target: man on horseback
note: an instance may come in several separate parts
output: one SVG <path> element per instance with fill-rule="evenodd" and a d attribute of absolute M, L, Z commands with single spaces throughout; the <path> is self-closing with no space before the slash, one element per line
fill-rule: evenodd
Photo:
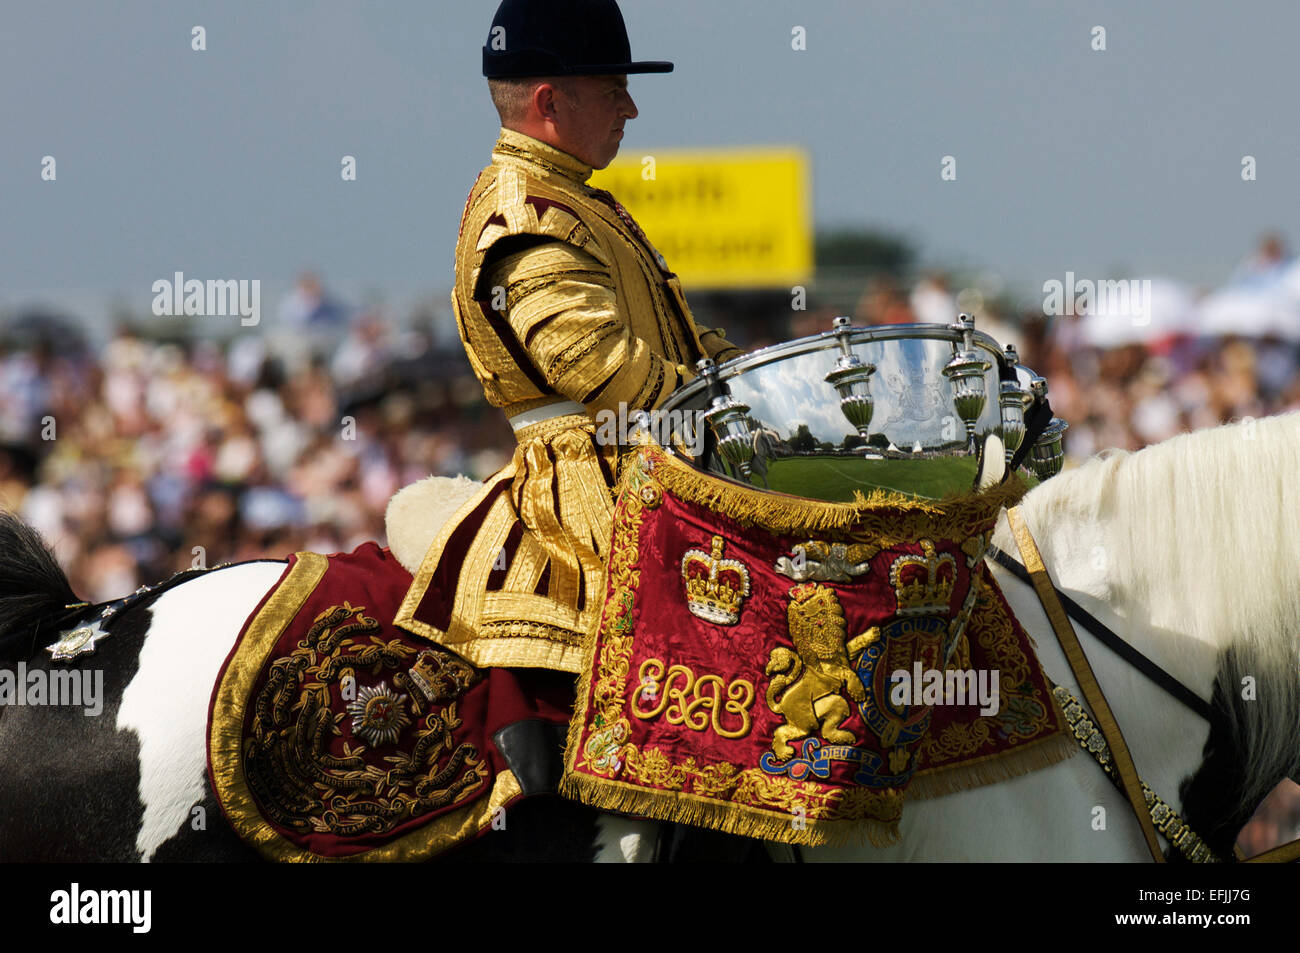
<path fill-rule="evenodd" d="M 596 437 L 595 413 L 654 409 L 693 375 L 695 362 L 706 357 L 721 361 L 740 353 L 719 331 L 697 328 L 676 276 L 623 206 L 611 194 L 585 184 L 595 169 L 606 167 L 617 154 L 625 123 L 638 115 L 627 88 L 627 74 L 671 71 L 671 62 L 633 62 L 622 16 L 615 0 L 502 0 L 483 51 L 483 69 L 503 125 L 489 164 L 473 186 L 460 223 L 453 308 L 469 361 L 490 403 L 506 412 L 519 442 L 511 462 L 494 476 L 447 522 L 429 548 L 396 620 L 403 627 L 452 649 L 476 665 L 580 671 L 583 639 L 593 630 L 601 609 L 619 444 Z"/>

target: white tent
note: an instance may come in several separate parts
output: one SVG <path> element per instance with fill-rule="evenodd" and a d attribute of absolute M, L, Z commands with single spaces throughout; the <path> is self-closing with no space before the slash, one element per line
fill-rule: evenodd
<path fill-rule="evenodd" d="M 1194 318 L 1194 332 L 1207 335 L 1233 335 L 1258 337 L 1273 335 L 1292 341 L 1300 341 L 1300 260 L 1262 274 L 1254 275 L 1228 284 L 1205 297 L 1197 306 Z"/>
<path fill-rule="evenodd" d="M 1192 329 L 1195 306 L 1192 292 L 1184 285 L 1168 278 L 1126 279 L 1123 299 L 1097 292 L 1093 306 L 1080 319 L 1080 333 L 1085 343 L 1098 348 L 1112 348 L 1134 343 L 1141 343 L 1180 333 L 1195 333 Z"/>

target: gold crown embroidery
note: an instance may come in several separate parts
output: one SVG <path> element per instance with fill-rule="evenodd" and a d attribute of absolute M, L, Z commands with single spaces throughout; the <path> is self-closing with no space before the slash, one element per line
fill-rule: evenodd
<path fill-rule="evenodd" d="M 899 616 L 948 613 L 950 600 L 956 584 L 957 566 L 955 558 L 949 553 L 938 554 L 932 541 L 923 539 L 919 542 L 923 551 L 921 555 L 902 555 L 892 562 L 890 572 L 890 581 L 896 592 Z"/>
<path fill-rule="evenodd" d="M 697 617 L 719 625 L 734 625 L 738 622 L 743 600 L 750 595 L 750 571 L 737 559 L 723 559 L 724 539 L 716 534 L 712 539 L 710 553 L 697 549 L 688 550 L 682 557 L 681 572 L 684 581 L 689 611 Z"/>

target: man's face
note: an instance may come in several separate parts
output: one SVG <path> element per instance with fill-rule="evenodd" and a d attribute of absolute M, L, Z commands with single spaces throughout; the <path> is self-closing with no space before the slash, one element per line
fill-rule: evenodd
<path fill-rule="evenodd" d="M 604 169 L 617 156 L 625 123 L 639 114 L 627 88 L 627 76 L 603 76 L 566 77 L 557 84 L 555 129 L 561 141 L 559 147 L 596 169 Z"/>

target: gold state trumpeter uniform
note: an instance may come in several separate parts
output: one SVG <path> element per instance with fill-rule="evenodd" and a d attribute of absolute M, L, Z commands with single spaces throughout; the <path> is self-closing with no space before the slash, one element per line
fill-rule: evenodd
<path fill-rule="evenodd" d="M 617 444 L 596 438 L 595 413 L 655 408 L 691 376 L 695 361 L 707 356 L 722 361 L 741 353 L 717 331 L 697 329 L 676 277 L 623 207 L 608 193 L 585 185 L 593 169 L 574 157 L 523 134 L 503 128 L 488 165 L 473 187 L 462 218 L 456 255 L 456 284 L 452 301 L 462 341 L 488 401 L 509 415 L 518 443 L 512 461 L 448 521 L 430 547 L 396 618 L 398 625 L 449 648 L 479 666 L 535 666 L 575 672 L 581 669 L 582 641 L 595 627 L 604 594 L 604 562 L 611 532 Z"/>

